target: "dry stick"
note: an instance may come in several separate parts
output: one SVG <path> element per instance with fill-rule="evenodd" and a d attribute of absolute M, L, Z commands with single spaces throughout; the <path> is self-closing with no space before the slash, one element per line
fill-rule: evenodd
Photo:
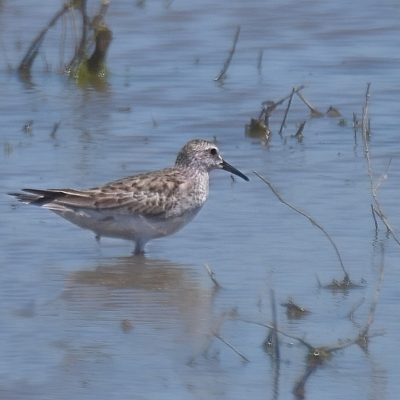
<path fill-rule="evenodd" d="M 29 74 L 30 70 L 35 59 L 38 53 L 40 47 L 48 30 L 56 23 L 58 19 L 66 13 L 69 9 L 68 3 L 64 5 L 53 17 L 49 22 L 47 26 L 39 32 L 39 33 L 32 42 L 24 57 L 18 67 L 18 72 L 25 74 Z"/>
<path fill-rule="evenodd" d="M 339 261 L 341 267 L 345 276 L 344 279 L 350 281 L 349 275 L 345 269 L 339 250 L 335 243 L 331 237 L 324 228 L 311 217 L 303 211 L 297 208 L 286 201 L 282 197 L 277 191 L 271 183 L 264 177 L 259 174 L 255 171 L 252 172 L 267 185 L 278 199 L 281 202 L 296 212 L 302 215 L 310 221 L 312 225 L 313 225 L 322 231 L 333 247 Z"/>
<path fill-rule="evenodd" d="M 235 34 L 233 43 L 232 47 L 220 73 L 219 74 L 215 79 L 214 77 L 214 81 L 219 81 L 224 79 L 236 49 L 236 45 L 238 41 L 240 33 L 240 26 L 238 26 Z"/>
<path fill-rule="evenodd" d="M 261 119 L 265 112 L 269 117 L 273 111 L 281 104 L 292 96 L 292 91 L 291 93 L 277 101 L 278 102 L 273 102 L 270 104 L 266 101 L 262 103 L 263 107 L 260 114 L 258 119 L 261 120 Z M 302 85 L 296 88 L 295 88 L 294 92 L 297 93 L 302 90 L 306 86 Z"/>
<path fill-rule="evenodd" d="M 300 92 L 296 92 L 296 93 L 298 96 L 310 110 L 312 114 L 316 116 L 321 115 L 323 114 L 313 106 Z"/>
<path fill-rule="evenodd" d="M 88 24 L 89 20 L 87 14 L 87 0 L 81 0 L 81 7 L 80 7 L 82 18 L 82 31 L 80 44 L 78 48 L 76 56 L 78 59 L 82 59 L 85 55 L 86 51 L 87 38 Z"/>
<path fill-rule="evenodd" d="M 282 133 L 284 126 L 286 122 L 287 116 L 290 108 L 294 93 L 295 93 L 295 88 L 293 88 L 291 94 L 290 94 L 287 107 L 285 111 L 284 117 L 283 119 L 278 133 L 282 138 Z"/>
<path fill-rule="evenodd" d="M 100 24 L 104 17 L 108 9 L 110 2 L 110 0 L 102 0 L 101 3 L 100 7 L 98 11 L 94 17 L 91 23 L 92 27 L 95 28 L 96 28 L 96 26 Z"/>
<path fill-rule="evenodd" d="M 365 97 L 365 103 L 363 108 L 362 123 L 362 137 L 364 149 L 364 153 L 367 165 L 367 172 L 369 177 L 371 193 L 373 201 L 373 207 L 374 213 L 378 216 L 385 226 L 387 230 L 398 245 L 400 245 L 400 241 L 390 224 L 382 209 L 377 195 L 377 191 L 381 183 L 381 179 L 376 186 L 374 182 L 372 170 L 368 140 L 369 131 L 368 116 L 369 100 L 370 96 L 369 92 L 371 83 L 368 82 Z"/>

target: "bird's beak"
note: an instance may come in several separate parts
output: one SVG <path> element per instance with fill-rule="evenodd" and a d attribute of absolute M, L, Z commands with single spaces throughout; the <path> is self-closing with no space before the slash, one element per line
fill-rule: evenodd
<path fill-rule="evenodd" d="M 232 166 L 224 160 L 222 160 L 221 167 L 223 169 L 236 175 L 240 177 L 246 181 L 249 181 L 249 178 L 238 170 Z"/>

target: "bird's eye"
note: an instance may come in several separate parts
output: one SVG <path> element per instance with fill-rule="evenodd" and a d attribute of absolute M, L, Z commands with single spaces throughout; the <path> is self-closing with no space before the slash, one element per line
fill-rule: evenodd
<path fill-rule="evenodd" d="M 215 148 L 211 148 L 213 149 L 210 149 L 210 154 L 214 156 L 217 154 L 217 150 Z"/>

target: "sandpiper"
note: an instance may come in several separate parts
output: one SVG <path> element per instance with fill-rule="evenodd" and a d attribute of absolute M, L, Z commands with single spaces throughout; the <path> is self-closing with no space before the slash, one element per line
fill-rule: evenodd
<path fill-rule="evenodd" d="M 99 237 L 104 236 L 131 240 L 135 242 L 134 254 L 142 254 L 146 243 L 150 240 L 175 233 L 195 217 L 206 201 L 209 190 L 209 172 L 214 169 L 223 169 L 249 181 L 248 177 L 222 159 L 218 147 L 214 143 L 201 139 L 194 139 L 185 144 L 178 154 L 173 167 L 127 177 L 88 190 L 64 189 L 22 189 L 24 193 L 9 193 L 23 203 L 37 205 L 48 209 L 80 227 L 91 230 Z"/>

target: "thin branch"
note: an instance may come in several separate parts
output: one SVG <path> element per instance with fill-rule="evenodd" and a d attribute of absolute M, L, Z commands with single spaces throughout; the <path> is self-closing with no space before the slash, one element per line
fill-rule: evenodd
<path fill-rule="evenodd" d="M 296 93 L 298 96 L 310 110 L 312 116 L 321 116 L 324 114 L 317 109 L 303 96 L 301 92 L 296 92 Z"/>
<path fill-rule="evenodd" d="M 255 171 L 252 172 L 269 187 L 273 193 L 278 199 L 281 202 L 287 206 L 294 211 L 298 213 L 308 219 L 312 225 L 313 225 L 323 232 L 323 233 L 329 241 L 334 249 L 338 259 L 346 280 L 350 281 L 349 275 L 346 270 L 343 263 L 342 258 L 339 251 L 337 246 L 331 237 L 324 228 L 311 217 L 303 211 L 284 200 L 271 183 L 264 177 L 259 174 Z"/>
<path fill-rule="evenodd" d="M 285 125 L 288 113 L 290 108 L 294 93 L 295 93 L 295 88 L 293 88 L 291 94 L 290 94 L 286 110 L 278 133 L 282 138 L 282 132 Z"/>
<path fill-rule="evenodd" d="M 366 160 L 367 168 L 367 173 L 369 177 L 371 194 L 373 201 L 373 208 L 375 215 L 377 215 L 383 223 L 392 237 L 399 246 L 400 244 L 400 240 L 397 236 L 390 224 L 389 221 L 385 215 L 378 199 L 377 192 L 381 181 L 378 181 L 378 184 L 375 184 L 373 177 L 372 165 L 371 164 L 370 153 L 368 141 L 369 129 L 369 120 L 368 116 L 370 93 L 370 84 L 368 82 L 365 97 L 365 103 L 363 108 L 362 121 L 362 136 L 364 151 L 364 155 Z M 388 165 L 390 165 L 390 161 Z"/>
<path fill-rule="evenodd" d="M 270 101 L 264 101 L 262 104 L 263 107 L 260 114 L 258 118 L 259 120 L 262 119 L 262 118 L 265 113 L 269 117 L 276 108 L 283 103 L 292 96 L 292 92 L 287 95 L 276 102 Z M 294 92 L 297 93 L 302 90 L 306 86 L 302 85 L 294 89 Z"/>
<path fill-rule="evenodd" d="M 40 47 L 48 30 L 56 23 L 58 19 L 64 15 L 70 8 L 66 2 L 63 6 L 51 19 L 45 28 L 42 29 L 32 42 L 24 57 L 20 63 L 18 67 L 19 73 L 25 75 L 29 75 L 31 67 L 38 53 Z"/>
<path fill-rule="evenodd" d="M 236 31 L 233 42 L 232 47 L 224 64 L 222 69 L 219 74 L 215 79 L 214 77 L 214 81 L 219 81 L 224 79 L 226 75 L 226 73 L 229 67 L 236 49 L 236 47 L 239 37 L 241 29 L 239 25 L 236 30 Z"/>

